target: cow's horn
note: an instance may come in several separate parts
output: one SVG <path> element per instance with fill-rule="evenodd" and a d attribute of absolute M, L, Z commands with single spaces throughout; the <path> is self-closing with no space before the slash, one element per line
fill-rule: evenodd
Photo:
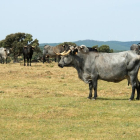
<path fill-rule="evenodd" d="M 65 51 L 59 54 L 61 55 L 67 52 Z"/>
<path fill-rule="evenodd" d="M 58 53 L 54 52 L 58 55 L 62 55 L 59 53 Z"/>
<path fill-rule="evenodd" d="M 72 51 L 70 50 L 66 51 L 68 52 L 62 53 L 60 54 L 63 56 L 67 55 Z"/>
<path fill-rule="evenodd" d="M 58 55 L 62 55 L 67 52 L 65 51 L 61 53 L 56 53 L 54 50 L 54 54 L 55 53 Z"/>

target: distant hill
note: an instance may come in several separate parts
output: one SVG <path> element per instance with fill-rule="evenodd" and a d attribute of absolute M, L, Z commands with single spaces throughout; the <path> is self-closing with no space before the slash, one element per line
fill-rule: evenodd
<path fill-rule="evenodd" d="M 98 45 L 99 48 L 101 45 L 108 45 L 110 48 L 111 49 L 118 51 L 120 51 L 129 50 L 131 45 L 134 44 L 138 44 L 140 41 L 130 41 L 126 42 L 116 41 L 103 41 L 89 40 L 81 40 L 77 41 L 74 41 L 74 43 L 76 43 L 78 45 L 83 45 L 81 44 L 88 46 L 86 47 L 91 47 L 97 45 Z M 55 46 L 61 43 L 63 42 L 61 42 L 59 43 L 40 43 L 40 45 L 39 45 L 42 50 L 44 46 L 47 45 Z"/>

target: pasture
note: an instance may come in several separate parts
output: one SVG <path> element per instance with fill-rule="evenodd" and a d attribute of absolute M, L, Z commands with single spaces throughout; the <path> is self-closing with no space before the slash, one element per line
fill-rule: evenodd
<path fill-rule="evenodd" d="M 0 140 L 5 140 L 49 140 L 113 140 L 111 139 L 118 140 L 116 139 L 138 140 L 140 135 L 140 101 L 129 101 L 131 93 L 131 86 L 126 85 L 128 84 L 126 80 L 119 83 L 110 83 L 103 81 L 98 81 L 98 98 L 96 101 L 87 99 L 89 93 L 88 84 L 86 84 L 78 78 L 77 71 L 72 68 L 59 68 L 55 62 L 49 63 L 51 64 L 45 63 L 46 64 L 38 63 L 32 63 L 31 67 L 24 66 L 19 63 L 13 64 L 14 63 L 6 64 L 0 64 L 0 70 L 1 68 L 0 77 Z M 139 81 L 140 79 L 140 72 L 139 74 Z"/>

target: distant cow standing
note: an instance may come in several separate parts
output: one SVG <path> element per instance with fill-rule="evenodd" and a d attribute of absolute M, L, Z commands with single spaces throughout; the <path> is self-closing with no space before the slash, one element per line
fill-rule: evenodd
<path fill-rule="evenodd" d="M 48 63 L 49 61 L 49 57 L 51 57 L 55 58 L 55 63 L 56 61 L 57 58 L 59 62 L 60 59 L 60 56 L 56 55 L 56 53 L 60 53 L 65 51 L 63 50 L 67 50 L 68 45 L 59 45 L 54 47 L 49 45 L 45 45 L 47 46 L 44 46 L 43 53 L 43 64 L 46 60 L 46 56 L 48 59 Z"/>
<path fill-rule="evenodd" d="M 49 61 L 50 57 L 55 59 L 55 63 L 56 61 L 56 57 L 57 57 L 55 53 L 54 54 L 53 49 L 54 47 L 49 45 L 45 45 L 47 46 L 44 46 L 43 53 L 43 64 L 46 60 L 46 56 L 47 57 L 47 61 L 49 64 Z"/>
<path fill-rule="evenodd" d="M 26 58 L 27 60 L 27 66 L 29 66 L 29 62 L 31 67 L 31 61 L 33 53 L 35 46 L 33 46 L 27 45 L 29 46 L 24 46 L 23 49 L 24 62 L 24 66 L 26 66 Z"/>
<path fill-rule="evenodd" d="M 4 59 L 6 62 L 7 65 L 7 60 L 8 56 L 10 53 L 10 49 L 6 48 L 2 48 L 4 47 L 0 48 L 0 55 L 1 63 L 5 64 L 4 63 Z"/>

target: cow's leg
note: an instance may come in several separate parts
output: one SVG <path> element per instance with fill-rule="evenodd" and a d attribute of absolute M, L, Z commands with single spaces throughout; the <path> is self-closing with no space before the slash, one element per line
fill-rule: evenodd
<path fill-rule="evenodd" d="M 140 96 L 140 86 L 137 86 L 136 90 L 137 88 L 137 95 L 136 100 L 139 100 Z"/>
<path fill-rule="evenodd" d="M 29 59 L 30 61 L 30 67 L 31 65 L 31 58 Z"/>
<path fill-rule="evenodd" d="M 132 87 L 132 93 L 130 99 L 131 100 L 135 99 L 134 98 L 135 92 L 135 88 L 137 87 L 133 86 Z"/>
<path fill-rule="evenodd" d="M 1 55 L 1 65 L 3 63 L 3 59 Z"/>
<path fill-rule="evenodd" d="M 92 91 L 93 87 L 92 80 L 90 80 L 89 83 L 89 97 L 87 98 L 91 99 L 92 97 Z"/>
<path fill-rule="evenodd" d="M 137 89 L 137 98 L 139 98 L 139 82 L 137 77 L 138 73 L 137 70 L 138 72 L 139 67 L 135 67 L 135 69 L 134 69 L 130 72 L 128 73 L 130 80 L 130 82 L 132 86 L 132 91 L 131 95 L 130 100 L 133 100 L 135 95 L 135 89 Z"/>
<path fill-rule="evenodd" d="M 43 56 L 43 64 L 45 61 L 45 57 L 47 56 Z"/>
<path fill-rule="evenodd" d="M 136 86 L 137 91 L 137 95 L 136 100 L 139 100 L 140 96 L 140 84 L 138 80 L 137 81 L 137 88 Z"/>
<path fill-rule="evenodd" d="M 50 62 L 49 57 L 48 55 L 48 64 Z"/>
<path fill-rule="evenodd" d="M 29 66 L 29 58 L 27 58 L 27 66 Z"/>
<path fill-rule="evenodd" d="M 49 63 L 49 56 L 46 57 L 46 62 Z"/>
<path fill-rule="evenodd" d="M 97 81 L 95 79 L 93 85 L 94 91 L 94 95 L 93 99 L 95 100 L 97 97 Z"/>
<path fill-rule="evenodd" d="M 57 61 L 56 56 L 54 59 L 56 63 Z"/>
<path fill-rule="evenodd" d="M 137 86 L 136 82 L 133 78 L 133 80 L 131 80 L 132 86 L 132 91 L 131 95 L 130 100 L 133 100 L 135 95 L 135 90 Z M 130 79 L 131 79 L 131 78 L 130 77 Z"/>
<path fill-rule="evenodd" d="M 24 56 L 24 66 L 26 66 L 26 60 Z"/>
<path fill-rule="evenodd" d="M 2 58 L 2 64 L 4 64 L 4 58 Z"/>

